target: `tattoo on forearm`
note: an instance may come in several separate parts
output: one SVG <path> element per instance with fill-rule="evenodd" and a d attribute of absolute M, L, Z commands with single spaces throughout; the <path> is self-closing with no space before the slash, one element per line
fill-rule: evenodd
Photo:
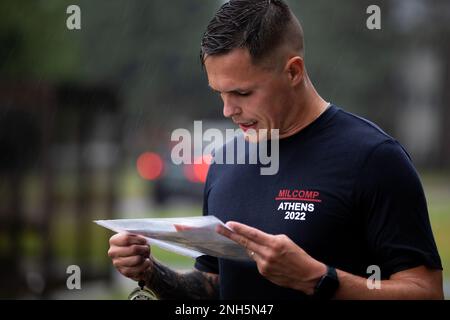
<path fill-rule="evenodd" d="M 201 272 L 196 270 L 188 273 L 182 274 L 176 272 L 154 260 L 152 269 L 147 276 L 146 286 L 153 291 L 159 299 L 166 299 L 170 300 L 179 299 L 217 299 L 219 296 L 219 276 Z"/>

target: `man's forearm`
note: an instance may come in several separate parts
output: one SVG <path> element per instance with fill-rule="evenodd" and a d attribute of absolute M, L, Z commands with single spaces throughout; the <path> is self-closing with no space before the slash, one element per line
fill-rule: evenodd
<path fill-rule="evenodd" d="M 334 299 L 381 299 L 385 300 L 392 299 L 398 299 L 402 300 L 413 299 L 443 299 L 442 289 L 439 285 L 440 271 L 436 271 L 435 276 L 435 281 L 423 280 L 417 277 L 410 277 L 407 273 L 394 275 L 391 279 L 381 281 L 381 285 L 379 289 L 376 288 L 370 289 L 367 284 L 367 279 L 339 270 L 337 271 L 340 284 L 339 288 L 335 294 Z"/>
<path fill-rule="evenodd" d="M 217 299 L 219 295 L 219 283 L 218 276 L 211 275 L 195 270 L 191 272 L 182 274 L 172 270 L 153 259 L 153 264 L 151 272 L 149 272 L 146 278 L 146 286 L 152 290 L 159 299 L 167 299 L 171 300 L 176 299 Z"/>

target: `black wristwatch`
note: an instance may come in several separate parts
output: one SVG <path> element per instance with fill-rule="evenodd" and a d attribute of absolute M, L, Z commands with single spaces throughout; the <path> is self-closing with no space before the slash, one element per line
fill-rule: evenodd
<path fill-rule="evenodd" d="M 315 299 L 324 300 L 328 300 L 332 299 L 336 292 L 339 286 L 339 281 L 336 270 L 334 267 L 327 266 L 327 270 L 326 274 L 321 277 L 315 288 L 313 296 Z"/>

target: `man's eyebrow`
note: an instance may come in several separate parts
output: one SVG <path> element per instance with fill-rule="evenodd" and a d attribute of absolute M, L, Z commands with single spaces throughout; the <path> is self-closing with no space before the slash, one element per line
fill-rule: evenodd
<path fill-rule="evenodd" d="M 239 88 L 235 88 L 235 89 L 222 92 L 225 93 L 239 93 L 251 91 L 251 89 L 245 89 Z M 221 92 L 213 88 L 209 85 L 208 86 L 213 92 L 217 93 L 223 93 Z"/>
<path fill-rule="evenodd" d="M 216 93 L 221 93 L 215 89 L 208 84 L 208 88 L 212 91 Z"/>

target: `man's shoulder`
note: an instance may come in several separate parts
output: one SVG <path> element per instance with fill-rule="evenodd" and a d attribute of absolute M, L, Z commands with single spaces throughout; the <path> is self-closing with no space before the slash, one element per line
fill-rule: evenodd
<path fill-rule="evenodd" d="M 340 107 L 336 107 L 337 111 L 335 115 L 322 132 L 320 143 L 322 152 L 329 153 L 335 160 L 344 159 L 349 168 L 355 169 L 361 167 L 374 153 L 383 156 L 387 153 L 395 153 L 410 158 L 403 146 L 393 137 L 388 134 L 379 126 L 373 122 L 363 117 L 344 110 Z"/>
<path fill-rule="evenodd" d="M 382 140 L 389 139 L 394 139 L 390 135 L 385 132 L 380 126 L 362 116 L 353 113 L 345 110 L 340 107 L 338 111 L 338 116 L 339 120 L 343 122 L 347 130 L 350 130 L 354 132 L 359 132 L 365 135 L 359 138 L 367 138 L 369 137 Z"/>
<path fill-rule="evenodd" d="M 361 150 L 369 151 L 386 142 L 396 142 L 396 140 L 375 123 L 363 117 L 339 108 L 339 109 L 335 118 L 335 129 L 338 133 L 336 136 L 344 140 L 346 145 L 350 148 L 363 149 Z"/>

